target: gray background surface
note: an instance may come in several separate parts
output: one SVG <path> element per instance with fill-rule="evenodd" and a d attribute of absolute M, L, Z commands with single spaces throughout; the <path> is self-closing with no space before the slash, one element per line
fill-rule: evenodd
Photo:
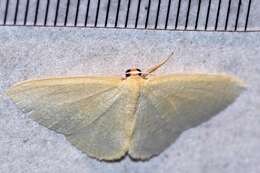
<path fill-rule="evenodd" d="M 117 27 L 125 27 L 127 21 L 127 28 L 145 28 L 149 1 L 150 3 L 149 16 L 147 22 L 147 28 L 165 29 L 168 8 L 169 10 L 167 29 L 185 29 L 186 22 L 187 20 L 187 29 L 192 30 L 196 29 L 201 30 L 227 30 L 232 31 L 236 30 L 240 31 L 244 31 L 246 26 L 248 31 L 260 31 L 260 1 L 256 0 L 185 0 L 130 0 L 121 0 L 119 8 L 118 7 L 119 0 L 1 0 L 0 5 L 0 25 L 11 25 L 15 24 L 20 25 L 46 25 L 51 26 L 55 25 L 60 26 L 85 26 L 92 27 L 96 25 L 98 27 L 104 27 L 106 22 L 108 27 L 115 27 L 117 11 L 119 9 L 118 14 Z M 160 1 L 160 8 L 157 19 L 157 10 L 159 6 Z M 129 10 L 128 19 L 126 21 L 127 11 Z M 138 14 L 138 5 L 140 1 L 140 9 Z M 100 5 L 98 9 L 98 2 L 100 2 Z M 138 15 L 138 21 L 135 20 Z M 130 1 L 129 9 L 128 8 L 128 4 Z M 107 13 L 109 17 L 105 17 Z M 109 8 L 109 13 L 106 12 Z M 248 7 L 250 11 L 248 14 Z M 89 5 L 89 12 L 88 9 L 88 3 Z M 49 1 L 49 6 L 47 5 Z"/>
<path fill-rule="evenodd" d="M 1 27 L 0 32 L 0 173 L 16 173 L 31 172 L 43 173 L 47 172 L 78 173 L 96 172 L 101 173 L 148 173 L 172 172 L 179 173 L 195 172 L 228 173 L 255 173 L 260 172 L 260 59 L 260 33 L 244 33 L 178 32 L 156 31 L 85 29 L 57 28 Z M 174 49 L 176 57 L 172 59 L 155 74 L 159 75 L 180 72 L 224 73 L 235 75 L 246 82 L 248 89 L 228 108 L 207 122 L 195 128 L 185 131 L 174 144 L 158 156 L 148 161 L 134 162 L 127 157 L 121 161 L 112 163 L 102 162 L 90 158 L 78 150 L 65 140 L 64 136 L 48 129 L 31 120 L 28 115 L 22 113 L 3 92 L 14 83 L 27 79 L 36 79 L 40 77 L 81 75 L 117 75 L 122 76 L 125 70 L 133 66 L 137 66 L 143 69 L 157 63 L 170 54 Z"/>

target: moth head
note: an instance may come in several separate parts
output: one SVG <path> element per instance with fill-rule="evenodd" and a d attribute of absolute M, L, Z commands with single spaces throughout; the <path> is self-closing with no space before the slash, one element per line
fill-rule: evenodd
<path fill-rule="evenodd" d="M 125 78 L 127 78 L 131 76 L 139 76 L 145 79 L 147 76 L 154 72 L 167 62 L 170 58 L 171 57 L 172 57 L 174 53 L 172 52 L 167 58 L 160 63 L 155 65 L 150 68 L 149 68 L 144 72 L 143 73 L 140 69 L 136 68 L 133 68 L 126 70 L 125 74 Z"/>
<path fill-rule="evenodd" d="M 140 69 L 136 68 L 132 68 L 127 70 L 126 69 L 125 76 L 126 78 L 132 76 L 142 76 L 142 71 Z"/>

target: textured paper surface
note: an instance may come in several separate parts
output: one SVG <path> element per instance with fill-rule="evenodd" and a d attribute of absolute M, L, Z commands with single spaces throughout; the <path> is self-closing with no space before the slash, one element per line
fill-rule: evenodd
<path fill-rule="evenodd" d="M 260 129 L 259 107 L 260 103 L 260 62 L 259 55 L 260 33 L 219 33 L 185 32 L 137 31 L 129 30 L 77 29 L 31 28 L 1 27 L 0 32 L 0 154 L 0 169 L 4 172 L 118 172 L 164 172 L 168 171 L 177 172 L 256 172 L 260 171 L 259 161 Z M 89 158 L 74 147 L 61 135 L 41 126 L 20 111 L 16 107 L 4 93 L 6 89 L 16 82 L 28 79 L 35 79 L 42 77 L 77 75 L 124 75 L 124 71 L 133 66 L 143 69 L 157 63 L 172 52 L 175 49 L 175 59 L 172 59 L 155 74 L 159 75 L 180 72 L 224 73 L 237 76 L 247 83 L 248 89 L 228 108 L 209 121 L 197 127 L 184 132 L 175 143 L 159 156 L 147 162 L 134 162 L 127 157 L 119 162 L 112 163 L 102 162 Z"/>

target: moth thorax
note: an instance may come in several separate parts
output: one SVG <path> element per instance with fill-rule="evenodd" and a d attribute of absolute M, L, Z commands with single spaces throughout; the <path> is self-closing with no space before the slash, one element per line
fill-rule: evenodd
<path fill-rule="evenodd" d="M 142 73 L 140 69 L 136 68 L 134 68 L 126 70 L 125 75 L 126 77 L 135 76 L 142 76 Z"/>

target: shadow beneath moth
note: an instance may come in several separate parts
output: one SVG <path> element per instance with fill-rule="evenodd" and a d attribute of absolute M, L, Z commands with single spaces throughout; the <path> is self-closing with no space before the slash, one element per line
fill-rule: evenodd
<path fill-rule="evenodd" d="M 126 154 L 135 160 L 145 160 L 159 154 L 174 142 L 183 131 L 196 126 L 208 120 L 216 114 L 223 110 L 235 100 L 245 88 L 244 83 L 236 77 L 228 75 L 210 74 L 173 74 L 162 76 L 148 76 L 164 64 L 172 56 L 170 55 L 167 59 L 143 72 L 140 69 L 134 68 L 127 70 L 124 77 L 91 77 L 87 76 L 77 77 L 59 77 L 44 79 L 24 81 L 15 85 L 8 89 L 7 93 L 11 98 L 23 112 L 30 112 L 31 117 L 40 124 L 59 133 L 64 134 L 67 140 L 71 142 L 74 146 L 88 155 L 99 160 L 112 161 L 122 159 Z"/>

